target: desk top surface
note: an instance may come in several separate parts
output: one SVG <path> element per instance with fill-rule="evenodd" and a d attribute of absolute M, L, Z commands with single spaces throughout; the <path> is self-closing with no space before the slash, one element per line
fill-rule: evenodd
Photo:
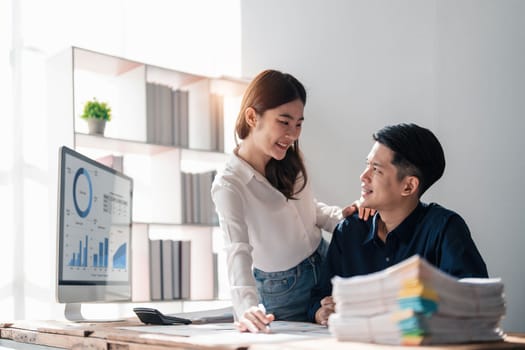
<path fill-rule="evenodd" d="M 277 332 L 268 335 L 260 334 L 240 333 L 232 330 L 231 324 L 224 324 L 218 328 L 199 328 L 195 331 L 188 327 L 184 328 L 179 326 L 160 326 L 164 328 L 142 325 L 137 319 L 131 319 L 123 322 L 99 323 L 78 323 L 62 321 L 19 321 L 11 323 L 0 323 L 0 338 L 13 340 L 18 342 L 64 348 L 90 347 L 92 349 L 109 349 L 114 345 L 124 349 L 136 350 L 149 349 L 159 350 L 168 348 L 177 349 L 235 350 L 239 349 L 264 350 L 286 349 L 290 350 L 303 349 L 328 349 L 332 350 L 347 349 L 373 349 L 378 350 L 389 349 L 393 346 L 386 345 L 346 342 L 340 342 L 333 337 L 320 331 L 316 334 L 317 328 L 305 329 L 305 333 L 292 335 Z M 525 334 L 507 335 L 504 342 L 437 346 L 420 346 L 421 349 L 481 350 L 490 349 L 525 349 Z M 395 346 L 399 349 L 414 347 Z"/>

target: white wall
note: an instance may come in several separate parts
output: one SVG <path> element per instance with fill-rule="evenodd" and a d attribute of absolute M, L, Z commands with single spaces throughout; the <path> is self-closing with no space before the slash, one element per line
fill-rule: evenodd
<path fill-rule="evenodd" d="M 401 122 L 414 122 L 432 129 L 441 140 L 446 153 L 447 167 L 444 177 L 423 197 L 424 201 L 436 201 L 460 213 L 468 223 L 492 277 L 502 277 L 505 284 L 508 309 L 503 325 L 506 331 L 525 331 L 525 282 L 522 276 L 524 231 L 520 218 L 525 210 L 525 187 L 521 179 L 525 171 L 525 157 L 519 152 L 524 148 L 525 74 L 525 2 L 501 0 L 357 0 L 353 1 L 341 0 L 243 0 L 242 5 L 242 74 L 251 77 L 266 68 L 276 68 L 292 73 L 306 85 L 309 94 L 301 143 L 309 165 L 310 174 L 318 199 L 334 204 L 346 204 L 359 197 L 359 176 L 372 143 L 371 134 L 384 125 Z"/>

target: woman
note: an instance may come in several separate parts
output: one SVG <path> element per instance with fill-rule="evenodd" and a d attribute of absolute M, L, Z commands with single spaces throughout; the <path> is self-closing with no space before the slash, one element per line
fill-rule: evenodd
<path fill-rule="evenodd" d="M 217 175 L 212 186 L 212 195 L 219 217 L 220 226 L 225 236 L 228 272 L 237 327 L 241 331 L 265 331 L 273 319 L 300 321 L 305 321 L 311 290 L 318 282 L 320 268 L 327 246 L 321 235 L 321 228 L 331 233 L 343 216 L 341 208 L 317 202 L 312 193 L 298 143 L 304 118 L 303 113 L 306 100 L 306 92 L 302 84 L 291 75 L 273 70 L 265 70 L 255 77 L 246 90 L 236 123 L 236 135 L 242 140 L 235 149 L 224 170 Z M 350 213 L 356 209 L 348 206 L 344 211 Z"/>

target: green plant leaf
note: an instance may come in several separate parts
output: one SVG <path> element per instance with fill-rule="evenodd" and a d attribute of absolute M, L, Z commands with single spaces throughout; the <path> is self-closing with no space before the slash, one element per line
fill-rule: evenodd
<path fill-rule="evenodd" d="M 99 119 L 103 119 L 107 121 L 111 121 L 111 109 L 106 102 L 100 102 L 94 97 L 92 101 L 87 101 L 84 106 L 83 112 L 80 118 L 87 119 L 92 118 Z"/>

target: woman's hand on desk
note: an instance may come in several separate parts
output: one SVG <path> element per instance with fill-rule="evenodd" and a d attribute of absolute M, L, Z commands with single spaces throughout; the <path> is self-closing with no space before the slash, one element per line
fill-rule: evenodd
<path fill-rule="evenodd" d="M 276 319 L 273 314 L 266 314 L 266 311 L 262 305 L 258 306 L 260 307 L 254 306 L 245 311 L 241 319 L 237 322 L 235 324 L 238 330 L 242 332 L 249 332 L 256 333 L 260 332 L 269 333 L 270 329 L 269 324 Z"/>
<path fill-rule="evenodd" d="M 334 301 L 332 296 L 324 297 L 321 301 L 321 306 L 317 311 L 315 315 L 315 319 L 316 323 L 323 325 L 327 325 L 328 319 L 330 315 L 331 314 L 335 312 L 335 301 Z"/>

